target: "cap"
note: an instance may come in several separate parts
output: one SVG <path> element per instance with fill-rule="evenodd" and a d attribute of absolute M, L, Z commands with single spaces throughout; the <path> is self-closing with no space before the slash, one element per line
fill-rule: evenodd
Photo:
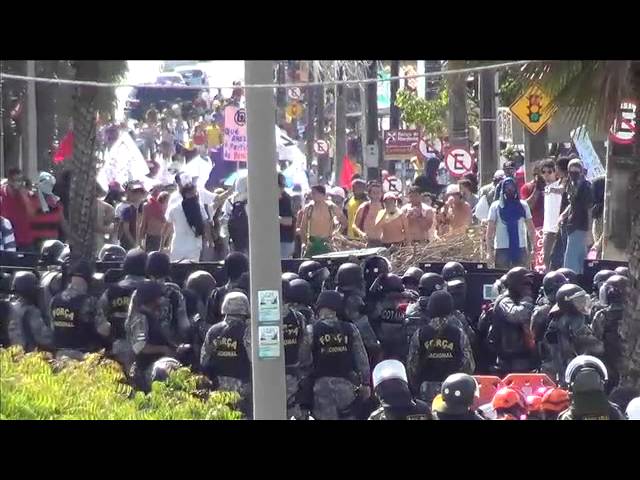
<path fill-rule="evenodd" d="M 452 184 L 448 186 L 447 187 L 445 196 L 446 195 L 458 194 L 460 193 L 460 189 L 458 184 Z"/>
<path fill-rule="evenodd" d="M 377 364 L 373 371 L 372 377 L 373 381 L 373 387 L 375 388 L 384 381 L 395 378 L 408 382 L 405 367 L 399 360 L 386 360 Z"/>
<path fill-rule="evenodd" d="M 506 177 L 505 176 L 505 174 L 504 170 L 500 169 L 501 170 L 498 170 L 494 173 L 493 178 L 495 180 Z"/>
<path fill-rule="evenodd" d="M 327 193 L 330 195 L 341 197 L 342 199 L 346 198 L 345 190 L 338 186 L 331 188 Z"/>
<path fill-rule="evenodd" d="M 389 199 L 397 200 L 398 197 L 397 196 L 394 192 L 386 192 L 383 197 L 383 201 L 385 201 Z"/>

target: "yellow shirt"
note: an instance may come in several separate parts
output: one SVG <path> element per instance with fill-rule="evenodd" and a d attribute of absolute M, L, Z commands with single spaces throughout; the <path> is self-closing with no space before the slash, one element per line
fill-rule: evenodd
<path fill-rule="evenodd" d="M 207 137 L 207 143 L 209 148 L 215 148 L 221 145 L 223 141 L 223 135 L 220 129 L 217 125 L 208 125 L 205 130 Z"/>
<path fill-rule="evenodd" d="M 359 207 L 366 200 L 358 200 L 354 197 L 351 197 L 346 206 L 347 210 L 347 219 L 348 225 L 347 234 L 348 238 L 355 239 L 359 238 L 354 230 L 353 226 L 355 221 L 356 213 Z"/>
<path fill-rule="evenodd" d="M 414 178 L 418 176 L 419 175 L 423 175 L 424 173 L 425 168 L 425 164 L 424 160 L 423 160 L 417 156 L 415 156 L 410 159 L 410 162 L 415 171 Z"/>

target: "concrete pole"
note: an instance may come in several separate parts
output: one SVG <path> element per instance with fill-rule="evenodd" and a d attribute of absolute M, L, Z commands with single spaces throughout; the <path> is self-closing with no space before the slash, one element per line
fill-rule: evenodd
<path fill-rule="evenodd" d="M 339 186 L 340 177 L 343 159 L 346 153 L 346 94 L 344 85 L 335 85 L 335 99 L 334 103 L 335 107 L 334 114 L 335 139 L 333 177 L 334 179 L 334 185 Z M 336 66 L 336 80 L 342 80 L 343 76 L 343 66 Z"/>
<path fill-rule="evenodd" d="M 275 125 L 275 102 L 273 89 L 247 89 L 246 96 L 248 151 L 248 198 L 250 258 L 252 358 L 252 382 L 254 419 L 281 420 L 286 418 L 286 388 L 280 310 L 282 304 L 278 212 L 278 196 L 276 164 Z M 245 61 L 245 80 L 248 85 L 273 83 L 273 63 L 269 61 Z M 271 302 L 275 296 L 276 303 Z"/>
<path fill-rule="evenodd" d="M 37 157 L 38 153 L 37 144 L 37 118 L 36 95 L 35 81 L 27 81 L 27 113 L 26 117 L 27 129 L 27 142 L 26 161 L 24 165 L 24 176 L 34 181 L 36 180 L 38 165 Z M 27 60 L 26 76 L 35 77 L 35 60 Z"/>
<path fill-rule="evenodd" d="M 497 127 L 497 105 L 498 73 L 491 70 L 480 71 L 479 85 L 480 117 L 480 147 L 479 170 L 479 185 L 485 185 L 492 182 L 494 172 L 498 169 L 499 157 L 499 149 Z"/>

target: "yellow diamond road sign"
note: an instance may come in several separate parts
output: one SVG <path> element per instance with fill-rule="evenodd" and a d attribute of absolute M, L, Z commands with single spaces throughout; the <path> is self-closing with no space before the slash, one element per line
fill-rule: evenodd
<path fill-rule="evenodd" d="M 542 89 L 539 85 L 533 85 L 510 106 L 511 111 L 533 135 L 537 134 L 548 122 L 557 110 L 557 106 L 550 102 L 550 97 Z"/>

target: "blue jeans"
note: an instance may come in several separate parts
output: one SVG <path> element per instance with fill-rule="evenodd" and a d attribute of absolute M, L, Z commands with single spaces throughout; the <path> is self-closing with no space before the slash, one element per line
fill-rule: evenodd
<path fill-rule="evenodd" d="M 566 248 L 565 250 L 563 267 L 568 268 L 574 271 L 578 274 L 582 274 L 583 272 L 584 261 L 587 255 L 587 246 L 586 244 L 588 231 L 575 230 L 567 235 Z"/>
<path fill-rule="evenodd" d="M 282 259 L 292 258 L 295 246 L 295 242 L 280 242 L 280 246 L 281 258 Z"/>

